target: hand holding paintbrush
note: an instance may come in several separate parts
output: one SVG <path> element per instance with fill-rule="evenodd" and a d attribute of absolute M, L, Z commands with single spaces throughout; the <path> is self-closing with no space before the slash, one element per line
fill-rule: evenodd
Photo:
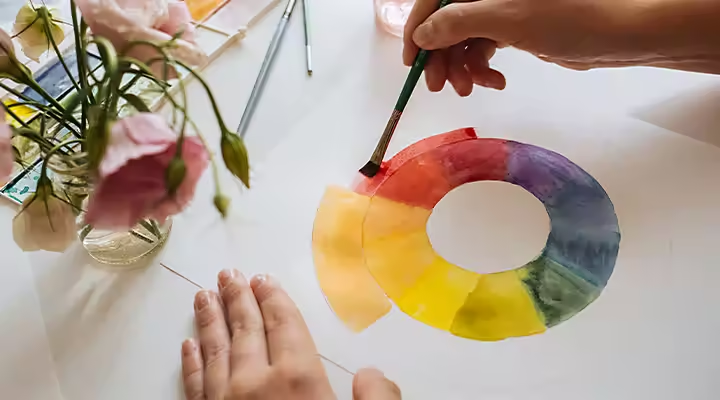
<path fill-rule="evenodd" d="M 376 175 L 380 169 L 381 164 L 387 150 L 390 141 L 410 97 L 423 71 L 428 58 L 431 52 L 420 48 L 404 84 L 394 109 L 382 135 L 370 159 L 358 172 L 368 177 L 372 177 Z M 439 9 L 450 3 L 450 0 L 440 0 Z"/>

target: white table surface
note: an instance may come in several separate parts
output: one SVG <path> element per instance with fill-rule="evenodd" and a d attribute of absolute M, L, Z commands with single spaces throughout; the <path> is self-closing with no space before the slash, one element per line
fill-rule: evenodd
<path fill-rule="evenodd" d="M 77 246 L 63 255 L 39 253 L 26 257 L 14 249 L 10 228 L 14 206 L 0 205 L 0 241 L 6 254 L 0 273 L 5 288 L 0 294 L 0 398 L 38 400 L 180 399 L 179 350 L 181 341 L 192 334 L 192 300 L 197 287 L 158 265 L 160 261 L 203 287 L 214 287 L 217 271 L 234 266 L 249 275 L 265 271 L 276 275 L 302 308 L 322 354 L 351 370 L 367 365 L 379 366 L 400 384 L 408 398 L 482 399 L 705 399 L 718 398 L 720 365 L 714 345 L 720 331 L 720 315 L 702 311 L 720 304 L 720 292 L 713 287 L 720 277 L 715 249 L 720 238 L 720 192 L 717 182 L 720 157 L 720 77 L 644 68 L 582 72 L 567 71 L 513 50 L 502 50 L 492 62 L 509 78 L 506 91 L 477 90 L 469 99 L 459 99 L 450 88 L 433 95 L 420 85 L 408 107 L 390 152 L 396 151 L 418 138 L 462 126 L 478 126 L 483 135 L 504 137 L 539 144 L 565 154 L 595 176 L 611 195 L 624 235 L 615 275 L 599 300 L 579 316 L 539 337 L 507 341 L 491 345 L 459 339 L 421 325 L 396 311 L 359 335 L 351 334 L 332 316 L 319 291 L 312 266 L 309 237 L 314 211 L 325 184 L 346 184 L 374 147 L 408 70 L 400 64 L 400 40 L 375 31 L 371 0 L 311 0 L 315 75 L 309 79 L 304 72 L 304 51 L 300 11 L 294 17 L 247 139 L 253 170 L 253 189 L 245 193 L 224 173 L 225 191 L 233 197 L 233 211 L 225 222 L 212 210 L 210 173 L 201 181 L 195 203 L 176 219 L 168 245 L 146 268 L 120 273 L 94 266 Z M 240 46 L 229 50 L 204 72 L 231 127 L 236 126 L 281 11 L 278 7 L 250 31 Z M 214 141 L 218 136 L 209 106 L 198 86 L 192 84 L 191 109 L 202 130 Z M 350 375 L 329 363 L 325 363 L 340 398 L 350 398 Z"/>

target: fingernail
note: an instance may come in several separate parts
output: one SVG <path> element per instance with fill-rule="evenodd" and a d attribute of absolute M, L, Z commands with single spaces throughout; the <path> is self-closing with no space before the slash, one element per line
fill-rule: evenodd
<path fill-rule="evenodd" d="M 432 40 L 435 33 L 434 25 L 432 21 L 427 21 L 416 28 L 415 32 L 413 34 L 413 39 L 418 46 L 422 47 L 429 44 Z"/>
<path fill-rule="evenodd" d="M 275 286 L 275 285 L 279 286 L 276 279 L 272 278 L 269 274 L 258 274 L 252 278 L 250 283 L 253 290 L 257 289 L 261 286 L 268 285 Z"/>
<path fill-rule="evenodd" d="M 210 296 L 209 292 L 205 291 L 201 291 L 196 295 L 195 302 L 195 307 L 197 311 L 201 311 L 208 307 L 210 303 Z"/>
<path fill-rule="evenodd" d="M 189 356 L 193 354 L 196 350 L 197 349 L 196 344 L 194 339 L 188 339 L 183 342 L 182 347 L 182 352 L 184 356 Z"/>
<path fill-rule="evenodd" d="M 233 272 L 227 269 L 224 269 L 219 273 L 218 278 L 218 285 L 221 289 L 228 285 L 233 277 Z"/>
<path fill-rule="evenodd" d="M 252 282 L 256 285 L 260 285 L 265 283 L 269 281 L 269 276 L 266 274 L 257 274 L 259 275 L 255 275 L 252 279 Z"/>
<path fill-rule="evenodd" d="M 503 79 L 497 76 L 493 75 L 490 79 L 487 80 L 487 86 L 494 89 L 499 90 L 500 90 L 504 89 L 505 85 L 505 83 Z"/>

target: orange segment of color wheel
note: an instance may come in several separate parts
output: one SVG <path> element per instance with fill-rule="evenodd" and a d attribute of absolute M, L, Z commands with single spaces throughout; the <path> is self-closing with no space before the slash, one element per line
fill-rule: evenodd
<path fill-rule="evenodd" d="M 366 328 L 390 311 L 391 304 L 366 267 L 364 262 L 362 244 L 362 224 L 370 202 L 370 198 L 338 187 L 328 187 L 318 209 L 313 230 L 313 254 L 318 280 L 328 302 L 337 316 L 352 330 L 358 332 Z"/>
<path fill-rule="evenodd" d="M 426 268 L 430 267 L 436 258 L 436 254 L 433 250 L 426 232 L 426 225 L 431 211 L 425 208 L 412 206 L 375 196 L 370 202 L 362 229 L 364 254 L 367 267 L 388 296 L 397 303 L 409 288 L 413 287 L 423 274 Z"/>

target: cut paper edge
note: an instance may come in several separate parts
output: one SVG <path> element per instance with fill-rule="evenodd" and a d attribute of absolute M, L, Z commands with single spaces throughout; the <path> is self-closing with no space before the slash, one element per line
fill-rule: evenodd
<path fill-rule="evenodd" d="M 317 277 L 326 299 L 333 311 L 346 326 L 355 332 L 359 332 L 367 328 L 391 310 L 392 305 L 370 273 L 364 262 L 362 244 L 362 224 L 371 199 L 339 187 L 330 186 L 326 190 L 317 212 L 313 229 L 313 255 Z"/>

